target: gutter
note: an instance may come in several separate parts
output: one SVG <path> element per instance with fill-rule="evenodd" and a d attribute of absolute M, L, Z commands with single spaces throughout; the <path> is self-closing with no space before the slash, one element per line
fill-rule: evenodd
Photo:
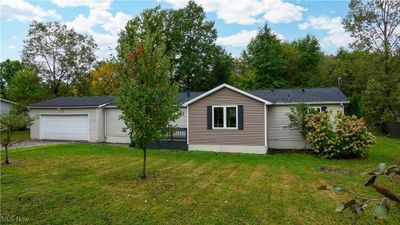
<path fill-rule="evenodd" d="M 28 106 L 28 109 L 75 109 L 92 108 L 101 108 L 112 102 L 113 101 L 109 101 L 109 102 L 99 105 L 89 106 Z"/>
<path fill-rule="evenodd" d="M 302 103 L 312 105 L 329 104 L 338 104 L 342 105 L 344 104 L 348 104 L 351 102 L 349 101 L 322 101 L 320 102 L 301 102 Z M 294 105 L 300 103 L 300 102 L 292 102 L 288 103 L 284 102 L 277 102 L 272 104 L 273 105 Z"/>

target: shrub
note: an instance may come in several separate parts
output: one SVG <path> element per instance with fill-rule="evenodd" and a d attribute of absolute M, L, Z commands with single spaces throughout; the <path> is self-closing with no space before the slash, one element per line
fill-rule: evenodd
<path fill-rule="evenodd" d="M 330 112 L 324 112 L 316 114 L 309 114 L 305 116 L 306 127 L 307 131 L 306 137 L 306 141 L 311 144 L 315 153 L 324 158 L 348 158 L 367 157 L 367 149 L 375 143 L 375 138 L 369 131 L 368 133 L 364 120 L 356 117 L 357 116 L 347 116 L 339 112 L 333 122 L 330 118 Z"/>
<path fill-rule="evenodd" d="M 290 111 L 287 115 L 290 121 L 289 126 L 290 129 L 297 130 L 304 139 L 306 139 L 307 130 L 305 124 L 305 116 L 308 114 L 314 114 L 318 112 L 315 109 L 311 108 L 307 105 L 303 103 L 299 103 L 292 107 L 291 106 Z M 304 149 L 306 149 L 306 145 L 305 143 Z"/>

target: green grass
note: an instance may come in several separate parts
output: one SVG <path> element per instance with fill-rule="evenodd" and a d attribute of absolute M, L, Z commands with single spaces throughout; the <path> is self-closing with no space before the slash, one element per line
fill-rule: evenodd
<path fill-rule="evenodd" d="M 1 166 L 1 223 L 5 223 L 7 218 L 29 219 L 29 224 L 350 224 L 352 214 L 347 211 L 342 214 L 335 212 L 336 204 L 349 198 L 345 194 L 316 190 L 320 185 L 333 184 L 343 184 L 365 196 L 380 196 L 371 189 L 362 186 L 369 178 L 362 173 L 376 168 L 377 163 L 383 162 L 392 163 L 400 160 L 400 140 L 381 137 L 370 153 L 369 159 L 361 160 L 335 160 L 321 159 L 308 154 L 285 154 L 263 155 L 229 154 L 198 152 L 150 151 L 148 161 L 148 179 L 144 181 L 138 178 L 142 163 L 142 152 L 123 147 L 89 144 L 72 144 L 45 146 L 10 151 L 10 160 L 18 163 L 11 166 Z M 352 172 L 352 174 L 330 174 L 319 171 L 321 166 L 333 166 L 340 169 Z M 385 224 L 400 224 L 400 211 L 392 210 Z M 377 180 L 383 185 L 400 193 L 399 181 Z M 371 216 L 364 216 L 360 224 L 384 224 L 383 220 L 376 220 Z"/>

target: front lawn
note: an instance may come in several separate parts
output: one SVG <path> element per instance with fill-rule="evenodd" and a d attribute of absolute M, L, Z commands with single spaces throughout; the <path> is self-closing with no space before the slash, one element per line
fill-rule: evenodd
<path fill-rule="evenodd" d="M 142 151 L 116 146 L 88 144 L 71 144 L 46 146 L 23 149 L 10 150 L 10 160 L 16 162 L 15 166 L 1 166 L 1 223 L 15 219 L 20 223 L 39 224 L 350 224 L 352 214 L 346 211 L 343 216 L 334 211 L 338 202 L 348 200 L 347 195 L 317 190 L 319 186 L 329 184 L 343 184 L 368 196 L 379 196 L 370 188 L 362 187 L 369 177 L 361 173 L 375 169 L 379 162 L 393 163 L 400 160 L 400 139 L 379 138 L 367 160 L 333 160 L 321 159 L 308 154 L 281 154 L 267 155 L 221 154 L 201 152 L 150 151 L 148 161 L 148 178 L 145 182 L 138 178 L 142 164 Z M 400 224 L 400 211 L 392 210 L 386 224 Z M 323 166 L 329 166 L 352 173 L 348 174 L 325 173 L 319 169 Z M 360 224 L 385 224 L 380 220 L 376 220 L 371 216 L 361 218 Z M 399 182 L 384 181 L 383 185 L 399 193 L 400 189 Z"/>

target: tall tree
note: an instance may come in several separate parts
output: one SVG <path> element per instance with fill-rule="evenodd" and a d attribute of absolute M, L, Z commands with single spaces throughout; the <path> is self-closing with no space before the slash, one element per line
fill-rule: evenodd
<path fill-rule="evenodd" d="M 310 81 L 314 75 L 318 73 L 318 68 L 321 62 L 322 57 L 323 57 L 318 40 L 312 35 L 308 35 L 305 37 L 291 42 L 283 43 L 283 49 L 287 63 L 285 75 L 286 84 L 285 87 L 305 87 L 310 86 Z"/>
<path fill-rule="evenodd" d="M 384 72 L 386 76 L 390 76 L 395 68 L 393 64 L 395 56 L 400 55 L 400 1 L 396 0 L 352 0 L 349 4 L 349 9 L 350 9 L 343 22 L 345 29 L 350 32 L 351 36 L 354 37 L 354 42 L 350 45 L 355 48 L 374 52 L 381 54 L 384 66 Z"/>
<path fill-rule="evenodd" d="M 296 48 L 296 46 L 290 43 L 284 43 L 283 48 L 284 53 L 285 51 L 285 56 L 287 60 L 287 64 L 285 73 L 286 87 L 294 87 L 298 85 L 299 85 L 300 81 L 299 76 L 300 78 L 300 67 L 302 62 L 300 50 Z"/>
<path fill-rule="evenodd" d="M 368 85 L 368 88 L 362 98 L 363 106 L 363 113 L 367 122 L 371 125 L 375 125 L 383 120 L 383 115 L 390 115 L 394 118 L 400 106 L 398 93 L 400 88 L 400 65 L 398 59 L 400 55 L 400 1 L 396 0 L 369 0 L 365 1 L 357 0 L 352 0 L 349 4 L 350 9 L 346 17 L 343 22 L 345 29 L 350 32 L 355 41 L 351 44 L 354 48 L 373 52 L 380 58 L 380 62 L 383 66 L 382 72 L 373 78 Z M 378 107 L 370 104 L 379 100 L 378 98 L 385 98 L 382 107 Z M 373 113 L 369 112 L 373 109 Z"/>
<path fill-rule="evenodd" d="M 213 63 L 213 54 L 216 50 L 215 43 L 217 37 L 217 33 L 214 27 L 214 22 L 208 21 L 206 19 L 205 13 L 202 7 L 198 5 L 193 1 L 189 1 L 186 7 L 172 12 L 171 42 L 170 49 L 175 57 L 172 58 L 172 61 L 174 69 L 174 79 L 179 83 L 181 87 L 191 87 L 192 90 L 204 90 L 207 88 L 199 86 L 202 82 L 201 81 L 211 73 L 210 67 Z M 213 76 L 217 76 L 220 74 L 213 74 Z M 192 81 L 196 85 L 192 85 L 191 86 Z"/>
<path fill-rule="evenodd" d="M 209 65 L 210 69 L 205 70 L 201 75 L 197 74 L 189 80 L 189 84 L 192 90 L 209 90 L 221 84 L 230 82 L 230 78 L 232 70 L 232 66 L 233 60 L 230 54 L 217 45 L 211 54 L 211 64 Z M 187 87 L 186 85 L 182 87 Z"/>
<path fill-rule="evenodd" d="M 246 90 L 255 89 L 256 87 L 256 81 L 254 69 L 252 69 L 247 63 L 243 62 L 245 61 L 241 58 L 237 59 L 233 60 L 232 68 L 233 66 L 232 71 L 230 77 L 230 81 L 235 87 Z"/>
<path fill-rule="evenodd" d="M 131 140 L 135 143 L 137 147 L 143 150 L 143 170 L 141 177 L 146 179 L 146 169 L 147 147 L 154 141 L 158 139 L 168 131 L 165 128 L 171 127 L 170 122 L 176 120 L 180 115 L 180 107 L 177 102 L 178 92 L 178 87 L 172 81 L 170 74 L 170 63 L 169 59 L 165 54 L 165 48 L 163 44 L 155 44 L 155 40 L 154 36 L 148 36 L 144 42 L 136 42 L 136 46 L 133 50 L 121 64 L 124 67 L 118 75 L 120 83 L 116 96 L 116 101 L 118 106 L 122 111 L 121 119 L 125 122 L 126 129 L 132 132 Z"/>
<path fill-rule="evenodd" d="M 379 57 L 374 53 L 359 50 L 351 51 L 340 49 L 336 55 L 322 56 L 320 65 L 318 67 L 318 71 L 312 75 L 308 85 L 318 87 L 324 86 L 328 87 L 333 86 L 339 87 L 344 94 L 348 96 L 355 94 L 359 95 L 366 90 L 367 84 L 369 79 L 373 78 L 383 70 L 379 64 Z"/>
<path fill-rule="evenodd" d="M 287 60 L 286 60 L 282 45 L 280 41 L 267 24 L 265 24 L 263 28 L 258 32 L 257 36 L 253 39 L 251 41 L 242 55 L 243 59 L 254 69 L 256 78 L 257 86 L 259 88 L 282 87 L 286 84 L 285 77 L 285 72 L 287 64 Z"/>
<path fill-rule="evenodd" d="M 5 97 L 7 87 L 11 81 L 15 73 L 22 69 L 23 67 L 22 63 L 21 62 L 17 60 L 12 60 L 8 59 L 0 63 L 0 74 L 1 72 L 0 81 L 0 85 L 1 91 L 0 93 L 2 97 Z"/>
<path fill-rule="evenodd" d="M 109 61 L 101 63 L 95 70 L 93 70 L 90 74 L 91 78 L 90 79 L 90 91 L 93 95 L 100 96 L 113 96 L 116 91 L 118 87 L 119 81 L 118 83 L 117 77 L 118 67 L 116 63 Z"/>
<path fill-rule="evenodd" d="M 51 91 L 55 96 L 59 96 L 62 83 L 70 85 L 79 81 L 79 79 L 88 73 L 95 59 L 94 51 L 97 47 L 92 37 L 85 36 L 78 33 L 57 22 L 42 23 L 34 21 L 30 26 L 27 37 L 24 41 L 23 56 L 23 61 L 37 66 L 40 76 L 49 84 Z"/>
<path fill-rule="evenodd" d="M 32 71 L 23 69 L 17 72 L 14 76 L 9 86 L 7 94 L 8 94 L 10 100 L 17 102 L 19 106 L 26 107 L 31 103 L 39 101 L 45 99 L 47 94 L 45 89 L 41 82 L 40 78 Z"/>
<path fill-rule="evenodd" d="M 152 34 L 154 39 L 154 44 L 158 44 L 163 43 L 168 46 L 169 41 L 167 36 L 170 32 L 171 26 L 170 11 L 161 9 L 160 5 L 156 7 L 151 9 L 147 9 L 143 11 L 140 15 L 135 17 L 128 21 L 124 28 L 121 32 L 119 36 L 117 50 L 119 59 L 126 59 L 128 55 L 130 55 L 132 51 L 136 46 L 137 43 L 145 41 L 149 34 Z M 168 48 L 166 48 L 167 55 L 169 53 Z"/>
<path fill-rule="evenodd" d="M 229 67 L 223 67 L 215 68 L 221 65 L 223 60 L 225 64 L 228 58 L 226 52 L 224 52 L 215 43 L 217 36 L 216 30 L 213 22 L 207 20 L 203 8 L 190 0 L 186 7 L 176 10 L 164 10 L 159 7 L 143 11 L 141 15 L 134 18 L 128 22 L 124 30 L 121 32 L 118 43 L 118 56 L 124 58 L 134 48 L 133 43 L 140 41 L 144 41 L 145 36 L 151 33 L 155 40 L 155 44 L 164 43 L 166 54 L 170 56 L 171 60 L 171 64 L 170 71 L 174 80 L 179 84 L 181 91 L 189 87 L 193 90 L 206 90 L 217 85 L 219 81 L 226 80 L 226 76 L 229 72 Z"/>
<path fill-rule="evenodd" d="M 300 57 L 300 61 L 298 73 L 294 81 L 293 86 L 298 87 L 303 87 L 308 86 L 309 81 L 312 75 L 318 72 L 318 67 L 321 61 L 323 54 L 319 44 L 318 39 L 311 35 L 307 35 L 306 37 L 292 42 L 292 45 L 298 50 Z M 288 67 L 291 64 L 289 63 Z"/>

